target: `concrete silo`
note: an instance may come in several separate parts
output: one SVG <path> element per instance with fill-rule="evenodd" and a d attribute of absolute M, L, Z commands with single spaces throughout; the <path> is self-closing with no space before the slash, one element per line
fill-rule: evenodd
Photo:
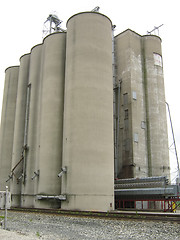
<path fill-rule="evenodd" d="M 60 195 L 61 191 L 61 178 L 58 178 L 58 175 L 61 170 L 62 164 L 62 146 L 63 124 L 64 91 L 65 65 L 66 39 L 66 33 L 55 33 L 50 35 L 49 35 L 44 39 L 43 48 L 42 83 L 41 87 L 40 100 L 40 127 L 39 138 L 38 169 L 35 171 L 39 170 L 39 176 L 37 189 L 38 199 L 35 203 L 35 207 L 51 207 L 55 208 L 60 206 L 60 202 L 51 200 L 50 196 L 56 196 Z"/>
<path fill-rule="evenodd" d="M 67 200 L 62 202 L 62 209 L 97 210 L 106 211 L 114 208 L 114 190 L 113 129 L 113 95 L 112 72 L 112 23 L 107 17 L 98 13 L 86 12 L 72 16 L 67 23 L 66 69 L 65 80 L 65 94 L 64 117 L 63 148 L 63 167 L 67 167 L 67 172 L 62 175 L 62 193 L 67 195 Z"/>
<path fill-rule="evenodd" d="M 162 59 L 161 44 L 161 40 L 158 36 L 149 35 L 142 37 L 143 42 L 144 68 L 145 95 L 146 97 L 146 105 L 147 127 L 147 144 L 148 154 L 149 176 L 169 176 L 169 160 L 167 126 L 166 112 L 165 95 L 164 85 L 163 70 Z"/>
<path fill-rule="evenodd" d="M 15 123 L 14 130 L 13 150 L 12 163 L 12 173 L 13 179 L 12 177 L 10 185 L 10 189 L 12 196 L 12 205 L 13 207 L 20 206 L 21 188 L 22 183 L 24 180 L 25 175 L 24 174 L 24 168 L 26 160 L 26 154 L 27 150 L 26 146 L 27 132 L 27 120 L 26 116 L 27 94 L 28 85 L 29 71 L 29 66 L 30 54 L 24 54 L 20 59 L 19 77 L 18 82 L 17 98 L 16 105 Z"/>
<path fill-rule="evenodd" d="M 122 178 L 147 177 L 148 173 L 147 158 L 146 133 L 146 116 L 145 105 L 144 84 L 142 66 L 142 57 L 141 40 L 141 36 L 129 29 L 115 36 L 115 52 L 117 69 L 116 74 L 117 72 L 117 87 L 121 88 L 117 92 L 120 96 L 117 97 L 118 100 L 116 105 L 118 109 L 117 114 L 119 111 L 119 122 L 117 125 L 117 131 L 119 131 L 118 138 L 118 157 L 117 159 L 119 167 L 117 177 Z"/>
<path fill-rule="evenodd" d="M 115 50 L 117 69 L 117 80 L 116 84 L 120 86 L 120 97 L 117 103 L 119 110 L 119 138 L 118 147 L 119 178 L 125 178 L 155 176 L 165 176 L 169 177 L 169 164 L 168 143 L 166 115 L 165 95 L 162 64 L 161 41 L 159 37 L 150 35 L 146 36 L 141 36 L 129 29 L 115 37 Z"/>
<path fill-rule="evenodd" d="M 34 46 L 31 50 L 30 61 L 29 73 L 28 90 L 28 95 L 27 100 L 29 101 L 27 105 L 28 122 L 27 137 L 27 146 L 28 150 L 26 156 L 25 173 L 25 180 L 23 186 L 22 184 L 21 205 L 23 207 L 34 207 L 34 196 L 38 178 L 36 178 L 36 173 L 38 173 L 37 168 L 37 152 L 39 148 L 38 144 L 39 128 L 40 123 L 38 121 L 40 93 L 41 68 L 42 62 L 42 44 Z"/>
<path fill-rule="evenodd" d="M 7 184 L 9 187 L 10 180 L 9 178 L 11 174 L 11 170 L 12 152 L 13 147 L 14 125 L 16 107 L 17 89 L 18 84 L 19 66 L 14 66 L 7 68 L 5 71 L 5 79 L 4 92 L 3 99 L 2 112 L 1 119 L 0 140 L 0 189 L 1 191 L 5 191 Z"/>

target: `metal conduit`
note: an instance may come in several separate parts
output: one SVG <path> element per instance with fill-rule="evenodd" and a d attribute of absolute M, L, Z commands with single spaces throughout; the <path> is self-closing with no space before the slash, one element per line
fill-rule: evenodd
<path fill-rule="evenodd" d="M 176 145 L 174 133 L 172 122 L 170 110 L 169 104 L 166 102 L 165 102 L 167 106 L 169 115 L 170 122 L 173 139 L 173 142 L 175 150 L 176 159 L 177 161 L 178 175 L 178 185 L 180 182 L 180 172 L 179 163 L 177 150 Z"/>

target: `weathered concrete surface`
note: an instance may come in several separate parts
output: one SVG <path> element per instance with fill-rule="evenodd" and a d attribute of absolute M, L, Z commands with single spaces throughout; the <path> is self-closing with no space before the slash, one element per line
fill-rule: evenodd
<path fill-rule="evenodd" d="M 141 36 L 129 29 L 115 37 L 117 73 L 117 82 L 121 81 L 121 90 L 119 112 L 120 110 L 119 139 L 119 178 L 156 176 L 165 176 L 170 177 L 169 166 L 169 160 L 167 126 L 165 95 L 163 73 L 163 69 L 160 61 L 162 57 L 161 46 L 161 39 L 156 36 Z M 155 56 L 160 60 L 158 64 Z"/>
<path fill-rule="evenodd" d="M 147 96 L 147 120 L 148 128 L 147 130 L 148 152 L 150 164 L 149 165 L 149 175 L 156 176 L 168 176 L 170 179 L 169 160 L 168 136 L 167 133 L 167 123 L 166 112 L 165 95 L 164 84 L 163 69 L 161 64 L 159 65 L 156 63 L 154 54 L 158 55 L 161 59 L 162 54 L 161 47 L 161 39 L 156 36 L 143 36 L 143 46 L 145 66 L 145 89 Z"/>
<path fill-rule="evenodd" d="M 119 113 L 120 113 L 119 136 L 119 160 L 118 158 L 119 166 L 119 178 L 140 177 L 148 177 L 147 152 L 146 133 L 146 129 L 142 127 L 142 122 L 146 123 L 145 99 L 143 74 L 142 63 L 141 36 L 130 30 L 128 30 L 115 37 L 115 43 L 116 49 L 115 49 L 117 69 L 117 81 L 121 81 L 120 100 Z M 137 141 L 133 138 L 137 135 Z"/>
<path fill-rule="evenodd" d="M 106 17 L 97 13 L 81 13 L 70 18 L 67 25 L 67 42 L 65 88 L 64 128 L 63 145 L 63 165 L 67 167 L 67 174 L 63 175 L 62 193 L 67 194 L 68 201 L 62 201 L 62 208 L 66 209 L 95 210 L 106 211 L 114 208 L 113 190 L 114 174 L 113 151 L 113 97 L 112 74 L 112 26 L 110 20 Z"/>
<path fill-rule="evenodd" d="M 13 177 L 10 181 L 10 189 L 12 196 L 12 206 L 17 207 L 15 206 L 20 206 L 20 198 L 22 178 L 19 181 L 18 178 L 22 176 L 23 170 L 23 161 L 20 162 L 24 144 L 25 119 L 26 109 L 26 105 L 27 91 L 29 72 L 29 68 L 30 54 L 24 54 L 20 59 L 19 77 L 18 82 L 17 98 L 16 107 L 15 121 L 14 130 L 13 151 L 12 162 L 12 169 L 15 168 L 13 172 Z"/>
<path fill-rule="evenodd" d="M 37 194 L 48 195 L 59 195 L 61 192 L 61 178 L 58 178 L 58 174 L 61 172 L 62 162 L 62 150 L 63 128 L 63 120 L 64 98 L 64 89 L 65 67 L 66 39 L 66 33 L 57 33 L 49 35 L 45 39 L 43 45 L 43 55 L 42 78 L 42 85 L 40 105 L 40 123 L 39 156 L 39 161 L 38 165 L 40 172 L 37 191 Z M 36 201 L 35 206 L 38 207 L 50 207 L 51 204 L 50 201 Z"/>
<path fill-rule="evenodd" d="M 28 113 L 27 136 L 27 142 L 28 150 L 26 155 L 25 164 L 25 180 L 22 185 L 21 194 L 22 192 L 21 199 L 21 207 L 34 207 L 34 194 L 36 190 L 37 181 L 38 179 L 36 178 L 32 180 L 31 178 L 34 176 L 34 172 L 37 172 L 37 153 L 39 148 L 38 144 L 39 130 L 40 121 L 39 123 L 38 119 L 40 108 L 39 109 L 40 91 L 41 69 L 42 61 L 42 43 L 33 47 L 31 51 L 30 60 L 29 74 L 28 87 L 28 110 L 27 115 Z"/>
<path fill-rule="evenodd" d="M 15 66 L 13 67 L 9 67 L 5 72 L 5 79 L 4 92 L 2 110 L 1 120 L 0 139 L 0 190 L 5 192 L 6 186 L 10 187 L 10 181 L 6 182 L 7 178 L 8 179 L 11 172 L 12 155 L 13 145 L 14 128 L 15 114 L 16 108 L 17 88 L 18 84 L 19 66 Z"/>

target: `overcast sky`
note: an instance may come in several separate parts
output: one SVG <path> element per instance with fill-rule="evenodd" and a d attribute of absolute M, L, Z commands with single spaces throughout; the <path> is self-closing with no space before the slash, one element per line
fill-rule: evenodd
<path fill-rule="evenodd" d="M 0 113 L 1 111 L 3 94 L 4 78 L 4 70 L 10 66 L 19 65 L 19 59 L 24 53 L 29 53 L 32 47 L 37 44 L 42 42 L 42 36 L 43 24 L 50 13 L 55 12 L 63 22 L 61 27 L 66 28 L 66 21 L 74 14 L 84 11 L 91 11 L 94 7 L 99 6 L 100 8 L 100 12 L 108 16 L 117 27 L 116 28 L 115 35 L 129 28 L 135 31 L 141 35 L 145 35 L 155 27 L 165 24 L 159 29 L 160 36 L 162 39 L 162 44 L 163 60 L 166 100 L 170 106 L 171 114 L 178 153 L 180 153 L 180 115 L 179 111 L 180 95 L 180 74 L 179 76 L 180 63 L 179 59 L 180 53 L 180 36 L 179 25 L 180 21 L 179 2 L 178 0 L 165 1 L 163 0 L 127 0 L 123 1 L 119 0 L 68 0 L 64 1 L 56 0 L 47 1 L 41 0 L 33 0 L 29 1 L 25 0 L 8 0 L 0 2 L 0 29 L 1 33 L 0 42 Z M 171 172 L 177 172 L 177 163 L 173 149 L 170 150 L 171 168 Z M 173 143 L 171 135 L 173 135 L 169 131 L 169 146 Z"/>

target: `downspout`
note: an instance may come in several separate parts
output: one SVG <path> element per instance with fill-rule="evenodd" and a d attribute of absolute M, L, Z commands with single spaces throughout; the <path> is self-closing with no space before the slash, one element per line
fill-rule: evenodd
<path fill-rule="evenodd" d="M 112 63 L 113 81 L 113 119 L 114 137 L 114 174 L 115 178 L 117 178 L 118 172 L 118 151 L 117 134 L 117 111 L 116 104 L 117 106 L 116 99 L 116 88 L 117 90 L 116 81 L 116 76 L 115 59 L 115 47 L 114 34 L 114 30 L 116 26 L 114 24 L 112 27 Z"/>
<path fill-rule="evenodd" d="M 151 177 L 152 175 L 152 167 L 151 150 L 151 140 L 150 131 L 149 114 L 149 108 L 148 95 L 148 91 L 147 74 L 146 63 L 145 54 L 144 43 L 143 38 L 141 43 L 142 47 L 142 65 L 143 79 L 144 87 L 145 101 L 145 105 L 146 123 L 146 139 L 148 163 L 148 177 Z"/>

